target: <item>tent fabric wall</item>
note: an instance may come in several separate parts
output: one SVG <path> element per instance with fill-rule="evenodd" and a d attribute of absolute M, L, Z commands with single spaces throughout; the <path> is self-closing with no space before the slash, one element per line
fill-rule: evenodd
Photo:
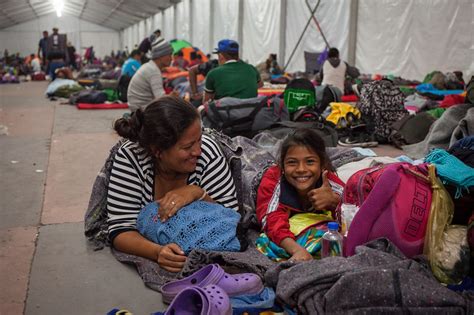
<path fill-rule="evenodd" d="M 315 14 L 317 20 L 330 45 L 339 49 L 342 58 L 346 59 L 348 55 L 349 21 L 350 5 L 350 0 L 340 0 L 324 1 L 322 0 Z M 286 37 L 285 60 L 288 60 L 303 31 L 308 20 L 311 16 L 311 12 L 317 4 L 317 0 L 312 0 L 308 1 L 311 9 L 308 8 L 304 0 L 298 1 L 300 5 L 294 5 L 294 1 L 289 0 L 287 6 Z M 296 71 L 304 71 L 305 67 L 304 58 L 304 51 L 315 52 L 322 52 L 326 47 L 325 43 L 313 20 L 310 24 L 294 54 L 286 70 L 291 72 Z"/>
<path fill-rule="evenodd" d="M 474 38 L 471 33 L 474 25 L 472 0 L 358 0 L 357 21 L 357 30 L 350 29 L 350 12 L 352 0 L 322 0 L 315 15 L 330 45 L 339 49 L 343 60 L 347 60 L 349 53 L 349 34 L 356 37 L 355 53 L 356 66 L 364 73 L 394 74 L 409 79 L 422 79 L 426 73 L 436 69 L 444 71 L 463 70 L 466 80 L 474 73 Z M 154 28 L 162 28 L 164 38 L 168 40 L 178 37 L 188 40 L 208 54 L 221 38 L 237 39 L 239 34 L 239 0 L 186 0 L 153 16 Z M 281 0 L 243 0 L 243 8 L 241 53 L 243 58 L 254 64 L 264 60 L 269 53 L 279 53 L 280 9 Z M 307 22 L 311 15 L 305 0 L 286 0 L 286 27 L 284 39 L 285 60 L 288 60 Z M 321 52 L 326 46 L 314 22 L 312 20 L 286 71 L 305 71 L 304 51 Z M 122 48 L 127 42 L 130 47 L 140 42 L 135 25 L 124 30 Z M 308 0 L 309 6 L 313 9 L 318 0 Z M 185 38 L 187 27 L 189 27 L 188 37 Z M 212 20 L 214 28 L 209 27 Z"/>
<path fill-rule="evenodd" d="M 103 56 L 110 53 L 111 50 L 116 50 L 120 48 L 119 36 L 119 32 L 105 27 L 82 20 L 74 16 L 64 14 L 62 18 L 58 18 L 55 13 L 45 15 L 31 21 L 15 25 L 0 31 L 0 52 L 7 48 L 10 53 L 20 52 L 21 56 L 37 52 L 39 40 L 42 36 L 42 31 L 47 30 L 51 33 L 52 27 L 58 26 L 60 33 L 66 33 L 70 42 L 75 46 L 77 52 L 82 53 L 86 47 L 93 45 L 97 56 Z"/>
<path fill-rule="evenodd" d="M 151 34 L 155 29 L 153 24 L 154 20 L 153 22 L 153 17 L 151 17 L 145 20 L 146 22 L 145 27 L 146 25 L 145 30 L 145 34 Z"/>
<path fill-rule="evenodd" d="M 473 11 L 474 5 L 472 1 L 466 0 L 455 1 L 447 0 L 434 1 L 430 0 L 359 0 L 358 25 L 356 56 L 356 63 L 362 72 L 371 73 L 394 74 L 409 78 L 422 79 L 424 75 L 434 70 L 448 71 L 465 70 L 465 79 L 470 74 L 474 73 L 474 38 L 472 34 L 474 27 Z"/>
<path fill-rule="evenodd" d="M 176 24 L 177 31 L 176 38 L 179 39 L 183 39 L 190 40 L 191 36 L 190 29 L 190 4 L 189 0 L 184 0 L 182 1 L 176 5 L 176 13 L 177 21 L 176 19 L 177 26 Z"/>
<path fill-rule="evenodd" d="M 241 52 L 242 58 L 252 64 L 256 64 L 266 60 L 267 54 L 264 52 L 277 53 L 279 49 L 280 39 L 279 33 L 280 17 L 280 2 L 271 0 L 248 0 L 244 2 L 243 29 L 243 40 Z"/>
<path fill-rule="evenodd" d="M 163 24 L 162 35 L 166 40 L 170 40 L 175 38 L 176 36 L 175 32 L 174 19 L 174 7 L 170 7 L 164 11 L 163 16 Z"/>
<path fill-rule="evenodd" d="M 153 22 L 154 20 L 153 26 L 153 30 L 154 30 L 158 29 L 163 30 L 163 14 L 161 11 L 153 16 Z"/>
<path fill-rule="evenodd" d="M 191 14 L 193 14 L 192 21 L 192 26 L 191 31 L 192 33 L 193 45 L 200 48 L 203 52 L 209 52 L 213 49 L 210 46 L 210 29 L 209 25 L 210 15 L 210 0 L 198 0 L 200 1 L 193 0 L 192 3 L 192 7 Z M 214 27 L 218 28 L 219 26 Z"/>
<path fill-rule="evenodd" d="M 226 1 L 215 1 L 214 6 L 214 23 L 217 27 L 214 28 L 213 33 L 213 47 L 216 47 L 218 41 L 225 38 L 231 39 L 238 40 L 238 20 L 239 0 L 228 0 Z"/>
<path fill-rule="evenodd" d="M 145 20 L 143 20 L 138 23 L 138 36 L 139 42 L 148 35 L 146 32 Z"/>

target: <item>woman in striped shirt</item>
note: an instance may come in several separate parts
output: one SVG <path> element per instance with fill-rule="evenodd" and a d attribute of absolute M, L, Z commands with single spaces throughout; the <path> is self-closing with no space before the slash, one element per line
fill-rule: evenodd
<path fill-rule="evenodd" d="M 176 213 L 182 207 L 196 200 L 204 200 L 221 204 L 226 207 L 237 210 L 237 201 L 235 188 L 229 167 L 221 150 L 215 141 L 202 133 L 200 117 L 195 108 L 187 102 L 177 97 L 165 96 L 152 102 L 144 110 L 140 109 L 133 113 L 131 117 L 118 119 L 114 126 L 119 135 L 127 139 L 119 149 L 114 159 L 108 190 L 107 203 L 109 236 L 114 247 L 123 252 L 148 258 L 157 262 L 163 268 L 172 272 L 179 272 L 184 265 L 186 257 L 180 247 L 174 243 L 162 246 L 148 240 L 138 233 L 136 226 L 137 217 L 141 209 L 154 200 L 160 203 L 159 214 L 161 220 L 165 221 Z"/>

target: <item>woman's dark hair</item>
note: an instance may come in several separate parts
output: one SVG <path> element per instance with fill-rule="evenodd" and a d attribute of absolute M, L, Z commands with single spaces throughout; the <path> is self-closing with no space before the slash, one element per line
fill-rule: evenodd
<path fill-rule="evenodd" d="M 333 47 L 334 48 L 330 48 L 328 52 L 328 58 L 339 58 L 339 53 L 338 49 Z"/>
<path fill-rule="evenodd" d="M 287 136 L 281 145 L 280 152 L 280 165 L 283 170 L 284 160 L 289 149 L 294 146 L 304 146 L 313 151 L 317 154 L 320 159 L 321 167 L 328 170 L 333 170 L 331 163 L 327 154 L 324 141 L 314 130 L 307 128 L 300 128 L 302 129 L 297 129 L 292 133 Z"/>
<path fill-rule="evenodd" d="M 176 96 L 165 96 L 151 102 L 145 109 L 138 109 L 128 118 L 120 118 L 114 124 L 114 128 L 119 135 L 134 142 L 139 142 L 137 143 L 151 154 L 151 146 L 154 145 L 158 150 L 163 151 L 168 149 L 175 145 L 185 130 L 200 117 L 196 109 L 188 102 Z"/>

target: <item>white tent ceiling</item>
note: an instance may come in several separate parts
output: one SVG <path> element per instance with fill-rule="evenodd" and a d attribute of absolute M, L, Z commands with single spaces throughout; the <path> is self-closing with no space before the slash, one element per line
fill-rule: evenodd
<path fill-rule="evenodd" d="M 160 11 L 165 9 L 174 4 L 180 2 L 180 0 L 78 0 L 63 0 L 64 4 L 63 13 L 74 16 L 84 20 L 106 27 L 117 30 L 123 29 L 155 14 Z M 38 18 L 38 17 L 55 12 L 52 0 L 0 0 L 0 29 L 2 29 Z"/>

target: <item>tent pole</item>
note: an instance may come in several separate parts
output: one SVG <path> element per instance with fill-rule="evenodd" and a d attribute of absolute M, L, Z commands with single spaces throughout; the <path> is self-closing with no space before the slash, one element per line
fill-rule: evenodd
<path fill-rule="evenodd" d="M 352 0 L 351 2 L 350 11 L 349 32 L 348 55 L 348 63 L 354 66 L 356 65 L 356 54 L 357 32 L 358 16 L 359 0 Z"/>
<path fill-rule="evenodd" d="M 177 29 L 177 16 L 178 18 L 177 9 L 177 4 L 174 4 L 173 7 L 173 38 L 178 38 Z"/>
<path fill-rule="evenodd" d="M 210 27 L 209 30 L 209 47 L 210 51 L 208 52 L 212 52 L 214 45 L 214 33 L 215 21 L 214 14 L 215 8 L 215 4 L 214 0 L 210 0 L 209 19 L 210 19 L 209 22 Z"/>
<path fill-rule="evenodd" d="M 238 7 L 238 25 L 237 40 L 241 48 L 240 51 L 240 58 L 242 58 L 243 54 L 243 29 L 244 9 L 244 0 L 239 0 Z"/>
<path fill-rule="evenodd" d="M 330 46 L 321 28 L 319 23 L 314 15 L 314 13 L 312 13 L 311 17 L 315 23 L 325 43 L 327 48 L 328 48 L 329 50 Z M 309 4 L 308 0 L 305 0 L 305 2 L 309 10 L 311 11 L 311 8 Z"/>
<path fill-rule="evenodd" d="M 193 6 L 193 0 L 189 0 L 189 23 L 190 27 L 189 29 L 189 33 L 190 39 L 189 37 L 190 42 L 194 45 L 194 35 L 193 28 L 194 28 L 193 24 L 194 20 L 194 16 L 193 11 L 194 13 Z"/>
<path fill-rule="evenodd" d="M 279 64 L 284 64 L 285 59 L 286 39 L 286 26 L 287 4 L 287 0 L 280 0 L 280 40 L 279 44 L 278 61 Z"/>
<path fill-rule="evenodd" d="M 311 16 L 308 20 L 305 27 L 298 40 L 290 56 L 283 69 L 283 71 L 285 71 L 290 62 L 293 57 L 295 53 L 297 48 L 301 42 L 302 39 L 307 29 L 308 28 L 314 14 L 319 6 L 320 2 L 320 0 L 318 0 L 318 1 L 315 7 L 311 12 Z"/>

